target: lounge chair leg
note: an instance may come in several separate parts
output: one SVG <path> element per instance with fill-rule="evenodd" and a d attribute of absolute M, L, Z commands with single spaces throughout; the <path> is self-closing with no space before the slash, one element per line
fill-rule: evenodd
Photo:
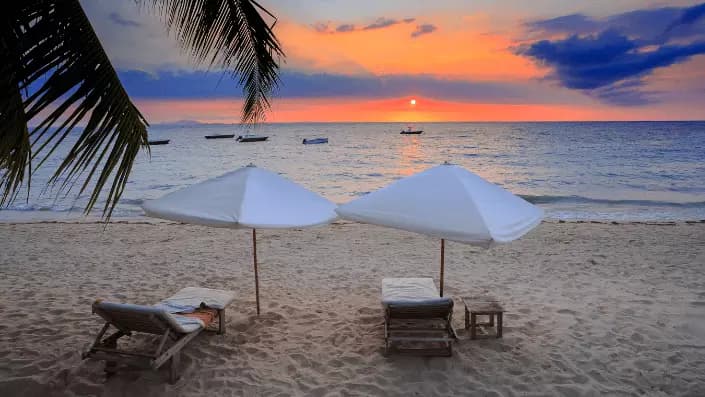
<path fill-rule="evenodd" d="M 102 346 L 108 348 L 117 349 L 117 343 L 118 339 L 125 335 L 122 331 L 118 331 L 111 335 L 102 342 Z M 106 378 L 110 378 L 117 373 L 117 369 L 118 363 L 115 361 L 105 361 L 104 371 L 106 375 Z M 107 331 L 107 326 L 103 329 Z"/>
<path fill-rule="evenodd" d="M 104 371 L 106 376 L 106 378 L 110 378 L 117 373 L 117 362 L 113 361 L 105 361 Z"/>
<path fill-rule="evenodd" d="M 225 333 L 225 329 L 224 324 L 225 309 L 219 309 L 218 311 L 219 325 L 218 334 L 221 335 Z"/>
<path fill-rule="evenodd" d="M 476 340 L 476 326 L 477 328 L 476 321 L 476 314 L 472 313 L 471 312 L 470 319 L 470 338 L 474 340 L 475 338 Z"/>
<path fill-rule="evenodd" d="M 170 383 L 172 384 L 176 383 L 179 377 L 178 374 L 178 368 L 180 360 L 180 352 L 177 352 L 172 356 L 170 366 Z"/>
<path fill-rule="evenodd" d="M 503 312 L 502 314 L 501 312 L 497 314 L 497 330 L 496 332 L 497 338 L 502 338 L 503 329 L 502 331 L 503 325 Z"/>

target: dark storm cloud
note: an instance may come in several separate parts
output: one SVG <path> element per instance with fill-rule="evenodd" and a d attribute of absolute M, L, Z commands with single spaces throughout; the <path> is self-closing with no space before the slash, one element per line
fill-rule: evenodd
<path fill-rule="evenodd" d="M 532 31 L 551 35 L 567 33 L 567 37 L 537 40 L 518 48 L 518 53 L 531 58 L 553 69 L 552 77 L 568 88 L 582 90 L 606 102 L 623 106 L 636 105 L 657 101 L 657 93 L 644 91 L 644 78 L 657 69 L 684 62 L 694 56 L 705 53 L 705 4 L 680 9 L 673 7 L 630 11 L 601 19 L 595 19 L 578 14 L 531 22 L 527 25 Z"/>

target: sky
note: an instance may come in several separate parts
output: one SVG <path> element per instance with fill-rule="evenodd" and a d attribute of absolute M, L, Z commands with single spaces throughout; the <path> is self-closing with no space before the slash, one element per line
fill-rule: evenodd
<path fill-rule="evenodd" d="M 274 95 L 267 122 L 355 122 L 382 121 L 412 123 L 438 121 L 567 121 L 594 120 L 705 120 L 705 3 L 701 1 L 599 0 L 585 1 L 537 0 L 522 2 L 506 0 L 355 0 L 263 0 L 259 2 L 279 18 L 274 30 L 287 56 L 281 67 L 282 84 Z M 188 120 L 213 123 L 234 123 L 240 120 L 242 90 L 225 72 L 196 67 L 167 32 L 160 18 L 131 0 L 81 0 L 85 10 L 131 98 L 152 124 Z"/>

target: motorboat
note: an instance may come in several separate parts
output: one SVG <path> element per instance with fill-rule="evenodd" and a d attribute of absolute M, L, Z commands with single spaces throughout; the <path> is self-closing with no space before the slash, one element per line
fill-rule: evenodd
<path fill-rule="evenodd" d="M 306 145 L 307 144 L 321 144 L 328 143 L 328 138 L 318 138 L 308 139 L 304 138 L 302 143 Z"/>
<path fill-rule="evenodd" d="M 423 130 L 413 130 L 411 126 L 410 126 L 405 130 L 403 130 L 399 133 L 402 134 L 417 135 L 423 133 Z"/>
<path fill-rule="evenodd" d="M 213 135 L 208 135 L 204 137 L 207 139 L 221 139 L 234 138 L 235 135 L 233 134 L 217 134 Z"/>
<path fill-rule="evenodd" d="M 148 141 L 148 143 L 150 146 L 159 145 L 164 145 L 169 144 L 170 140 L 151 140 L 153 141 Z"/>
<path fill-rule="evenodd" d="M 237 141 L 242 142 L 257 142 L 266 141 L 268 138 L 268 136 L 255 135 L 251 134 L 247 134 L 245 135 L 241 135 L 236 138 Z"/>

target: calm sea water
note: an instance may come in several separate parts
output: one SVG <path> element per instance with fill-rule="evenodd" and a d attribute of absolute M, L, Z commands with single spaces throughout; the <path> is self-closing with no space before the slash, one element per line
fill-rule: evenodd
<path fill-rule="evenodd" d="M 421 136 L 403 136 L 398 132 L 407 125 L 395 123 L 289 124 L 261 125 L 254 132 L 270 136 L 268 143 L 238 143 L 232 139 L 206 140 L 203 135 L 219 133 L 243 133 L 236 125 L 213 125 L 154 126 L 150 131 L 150 139 L 171 139 L 170 145 L 152 147 L 151 158 L 145 152 L 139 156 L 122 200 L 114 214 L 114 218 L 133 218 L 142 216 L 140 205 L 144 199 L 150 199 L 251 163 L 280 173 L 338 203 L 342 203 L 381 187 L 395 180 L 447 161 L 458 164 L 544 208 L 549 218 L 561 219 L 622 220 L 705 220 L 705 122 L 611 122 L 607 123 L 424 123 L 415 126 L 426 130 Z M 0 211 L 0 220 L 81 218 L 84 198 L 76 198 L 74 193 L 64 196 L 42 188 L 58 158 L 36 172 L 28 201 L 23 194 L 6 209 Z M 302 138 L 329 137 L 330 144 L 302 146 Z"/>

